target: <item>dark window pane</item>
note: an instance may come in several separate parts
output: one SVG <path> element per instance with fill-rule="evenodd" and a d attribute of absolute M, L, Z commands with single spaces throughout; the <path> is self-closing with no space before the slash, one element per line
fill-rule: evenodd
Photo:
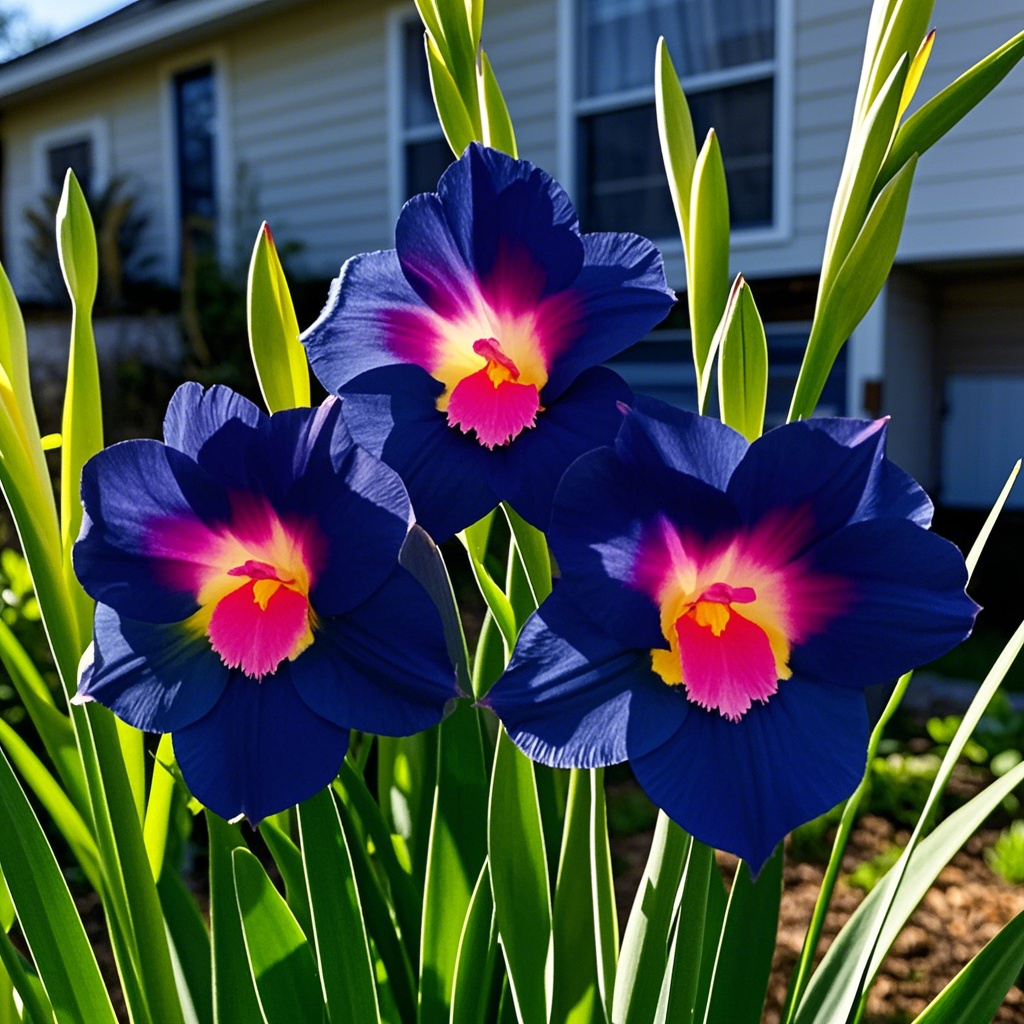
<path fill-rule="evenodd" d="M 670 236 L 678 231 L 664 172 L 653 103 L 580 118 L 578 138 L 578 173 L 581 186 L 581 222 L 586 230 L 631 230 L 655 238 Z M 769 79 L 691 95 L 689 101 L 699 145 L 711 124 L 717 128 L 727 174 L 731 221 L 735 227 L 771 225 L 773 216 L 773 81 Z"/>
<path fill-rule="evenodd" d="M 87 137 L 49 147 L 47 151 L 47 159 L 49 183 L 53 191 L 58 194 L 62 191 L 64 179 L 68 168 L 73 170 L 86 196 L 91 194 L 93 171 L 93 153 L 92 140 Z"/>
<path fill-rule="evenodd" d="M 405 174 L 406 198 L 424 192 L 434 192 L 441 175 L 453 160 L 452 152 L 444 138 L 406 144 L 405 149 Z"/>
<path fill-rule="evenodd" d="M 406 22 L 403 28 L 404 93 L 403 102 L 403 122 L 406 129 L 438 124 L 434 106 L 424 45 L 424 32 L 422 24 L 417 19 Z"/>
<path fill-rule="evenodd" d="M 677 71 L 683 77 L 774 58 L 775 0 L 579 0 L 581 53 L 579 90 L 580 96 L 599 96 L 650 85 L 650 66 L 659 35 L 665 37 Z"/>
<path fill-rule="evenodd" d="M 203 247 L 212 245 L 217 211 L 215 179 L 215 93 L 212 67 L 206 66 L 175 76 L 175 86 L 180 212 L 183 225 L 196 243 Z"/>

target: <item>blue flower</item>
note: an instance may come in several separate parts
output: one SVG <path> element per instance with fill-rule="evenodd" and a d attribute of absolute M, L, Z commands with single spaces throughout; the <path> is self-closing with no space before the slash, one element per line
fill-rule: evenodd
<path fill-rule="evenodd" d="M 314 794 L 333 779 L 346 752 L 350 728 L 388 735 L 412 734 L 440 721 L 447 702 L 457 696 L 454 670 L 446 653 L 439 614 L 425 592 L 397 561 L 412 522 L 408 496 L 395 472 L 351 442 L 336 398 L 315 409 L 295 409 L 268 416 L 227 388 L 185 384 L 173 396 L 164 423 L 165 442 L 134 440 L 104 449 L 86 464 L 82 477 L 83 529 L 73 551 L 76 574 L 97 603 L 92 662 L 83 673 L 76 700 L 97 700 L 139 730 L 173 733 L 176 759 L 196 798 L 227 819 L 243 815 L 254 823 Z"/>
<path fill-rule="evenodd" d="M 958 549 L 928 531 L 932 504 L 915 482 L 884 457 L 886 423 L 835 419 L 810 420 L 780 427 L 751 444 L 727 426 L 650 400 L 640 400 L 624 417 L 615 445 L 584 454 L 567 472 L 557 492 L 549 540 L 563 578 L 522 632 L 508 670 L 486 698 L 520 748 L 534 760 L 560 767 L 593 767 L 629 760 L 642 787 L 679 825 L 709 845 L 734 852 L 758 870 L 787 832 L 847 798 L 864 774 L 867 730 L 863 687 L 891 679 L 946 652 L 969 634 L 978 607 L 965 595 L 966 567 Z"/>
<path fill-rule="evenodd" d="M 636 342 L 666 315 L 676 298 L 666 283 L 660 254 L 649 241 L 633 234 L 580 234 L 575 210 L 561 186 L 535 165 L 474 144 L 442 176 L 436 194 L 417 195 L 404 206 L 396 227 L 396 249 L 355 256 L 344 265 L 320 319 L 303 336 L 312 367 L 328 391 L 345 395 L 344 415 L 356 440 L 397 470 L 408 487 L 418 522 L 439 542 L 476 521 L 504 500 L 533 525 L 545 529 L 558 479 L 576 456 L 613 440 L 619 422 L 615 403 L 630 398 L 620 377 L 599 365 Z"/>

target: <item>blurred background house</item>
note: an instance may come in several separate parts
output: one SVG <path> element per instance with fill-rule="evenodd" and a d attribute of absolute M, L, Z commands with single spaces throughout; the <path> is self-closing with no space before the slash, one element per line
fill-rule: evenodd
<path fill-rule="evenodd" d="M 241 280 L 260 221 L 267 218 L 285 253 L 305 323 L 312 319 L 338 266 L 351 254 L 392 245 L 395 216 L 409 194 L 433 188 L 450 156 L 433 113 L 419 23 L 412 3 L 311 0 L 138 0 L 107 16 L 0 66 L 2 259 L 20 297 L 45 303 L 53 299 L 42 238 L 52 221 L 41 196 L 58 194 L 65 167 L 72 166 L 90 196 L 107 252 L 107 305 L 114 310 L 166 305 L 184 280 L 185 335 L 210 275 Z M 847 138 L 870 4 L 867 0 L 488 0 L 485 42 L 511 110 L 522 154 L 552 172 L 571 191 L 585 230 L 635 230 L 654 238 L 665 252 L 671 284 L 683 287 L 682 251 L 659 156 L 652 81 L 654 43 L 664 34 L 689 97 L 699 137 L 714 124 L 725 154 L 733 227 L 732 271 L 746 274 L 768 326 L 772 370 L 768 415 L 783 418 L 808 329 L 826 228 Z M 892 454 L 948 507 L 987 508 L 1024 445 L 1024 71 L 1018 68 L 967 120 L 925 156 L 919 168 L 896 267 L 886 289 L 842 356 L 822 402 L 823 412 L 893 416 Z M 936 0 L 936 48 L 918 93 L 919 103 L 1024 27 L 1020 0 Z M 688 405 L 694 399 L 683 304 L 650 338 L 616 361 L 636 388 Z"/>

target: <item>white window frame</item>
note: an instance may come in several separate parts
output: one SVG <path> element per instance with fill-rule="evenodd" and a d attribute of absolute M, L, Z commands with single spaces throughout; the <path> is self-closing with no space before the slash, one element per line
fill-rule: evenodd
<path fill-rule="evenodd" d="M 390 72 L 388 76 L 388 181 L 389 203 L 392 220 L 396 220 L 407 197 L 405 175 L 407 146 L 414 143 L 445 139 L 439 120 L 427 125 L 410 128 L 405 125 L 405 93 L 407 85 L 405 70 L 404 37 L 407 26 L 412 23 L 420 24 L 419 15 L 400 7 L 389 11 L 388 28 L 388 63 Z"/>
<path fill-rule="evenodd" d="M 160 64 L 164 186 L 163 202 L 167 241 L 166 250 L 168 261 L 166 272 L 168 282 L 177 282 L 180 277 L 181 244 L 180 233 L 180 191 L 175 99 L 175 77 L 179 74 L 204 65 L 212 66 L 215 109 L 215 187 L 217 191 L 218 213 L 215 226 L 215 247 L 220 265 L 226 270 L 233 268 L 238 261 L 235 234 L 236 213 L 233 134 L 231 130 L 229 68 L 226 50 L 221 46 L 197 49 Z"/>
<path fill-rule="evenodd" d="M 771 225 L 733 228 L 731 239 L 732 249 L 738 250 L 785 242 L 792 237 L 794 27 L 794 0 L 776 0 L 775 46 L 774 59 L 683 77 L 680 82 L 685 92 L 690 93 L 773 77 L 773 188 Z M 578 194 L 577 161 L 578 130 L 581 117 L 655 102 L 653 47 L 651 54 L 651 85 L 604 96 L 579 98 L 578 94 L 579 6 L 582 0 L 558 0 L 558 47 L 560 72 L 558 86 L 558 158 L 560 179 Z M 668 236 L 653 239 L 666 255 L 682 254 L 682 241 L 675 232 Z"/>
<path fill-rule="evenodd" d="M 109 130 L 105 118 L 97 117 L 71 122 L 37 133 L 33 138 L 33 183 L 36 196 L 50 193 L 53 184 L 50 180 L 48 154 L 52 148 L 80 141 L 85 138 L 90 140 L 92 147 L 93 167 L 90 188 L 93 193 L 101 192 L 109 184 L 111 170 L 110 162 Z"/>

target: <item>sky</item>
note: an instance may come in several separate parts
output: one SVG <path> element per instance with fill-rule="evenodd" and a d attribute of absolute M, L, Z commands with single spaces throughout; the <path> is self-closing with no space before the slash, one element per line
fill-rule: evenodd
<path fill-rule="evenodd" d="M 79 27 L 125 5 L 128 0 L 17 0 L 9 6 L 19 6 L 25 11 L 33 22 L 49 28 L 55 35 L 60 35 Z"/>

